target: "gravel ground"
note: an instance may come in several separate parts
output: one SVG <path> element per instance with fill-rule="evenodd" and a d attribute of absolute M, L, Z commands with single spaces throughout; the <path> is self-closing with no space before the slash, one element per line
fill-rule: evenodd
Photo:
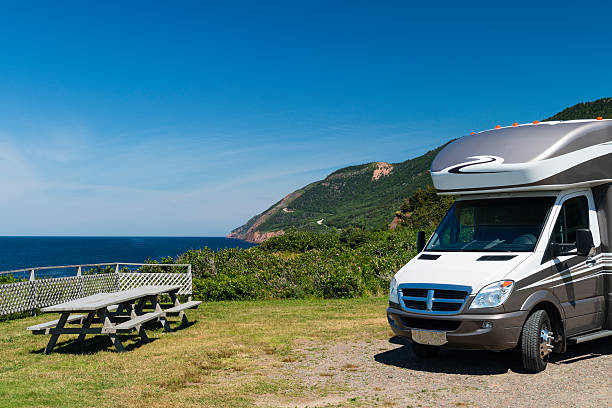
<path fill-rule="evenodd" d="M 306 343 L 299 345 L 297 361 L 285 363 L 267 374 L 275 379 L 299 380 L 307 391 L 303 397 L 277 400 L 262 395 L 259 406 L 378 406 L 395 407 L 466 406 L 491 407 L 612 407 L 612 339 L 602 339 L 570 348 L 569 352 L 561 356 L 555 354 L 544 373 L 529 374 L 522 371 L 519 353 L 513 352 L 498 353 L 490 352 L 442 350 L 438 357 L 428 360 L 420 360 L 413 355 L 410 344 L 397 337 L 389 340 L 382 339 L 349 343 L 322 344 Z"/>

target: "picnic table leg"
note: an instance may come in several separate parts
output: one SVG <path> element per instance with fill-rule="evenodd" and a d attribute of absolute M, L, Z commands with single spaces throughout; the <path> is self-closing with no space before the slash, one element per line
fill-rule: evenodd
<path fill-rule="evenodd" d="M 169 296 L 170 296 L 172 303 L 173 301 L 173 306 L 179 306 L 180 304 L 180 303 L 177 296 L 176 291 L 171 291 L 173 292 L 169 292 Z"/>
<path fill-rule="evenodd" d="M 116 333 L 110 333 L 109 336 L 111 340 L 117 351 L 117 352 L 122 353 L 120 352 L 125 352 L 125 350 L 121 342 Z"/>
<path fill-rule="evenodd" d="M 186 314 L 184 310 L 180 310 L 178 317 L 180 318 L 182 327 L 183 326 L 185 326 L 189 324 Z M 180 303 L 177 296 L 176 291 L 174 291 L 169 293 L 169 295 L 173 303 L 173 306 L 178 306 L 181 304 Z"/>
<path fill-rule="evenodd" d="M 163 310 L 160 305 L 158 301 L 158 296 L 156 295 L 151 297 L 151 302 L 156 313 L 157 312 L 163 312 Z M 163 327 L 166 332 L 171 332 L 172 330 L 170 326 L 168 321 L 165 316 L 160 316 L 159 320 Z"/>
<path fill-rule="evenodd" d="M 50 354 L 55 346 L 60 334 L 52 334 L 50 339 L 44 351 L 44 354 Z M 65 325 L 68 318 L 70 314 L 69 312 L 63 312 L 56 326 L 56 329 L 62 329 Z"/>
<path fill-rule="evenodd" d="M 137 311 L 138 306 L 133 303 L 127 303 L 125 307 L 126 312 L 130 313 L 130 318 L 133 319 L 137 317 L 138 316 Z M 145 343 L 149 342 L 149 339 L 147 335 L 143 325 L 139 325 L 136 327 L 142 342 Z"/>
<path fill-rule="evenodd" d="M 122 304 L 121 302 L 118 306 L 117 311 L 116 309 L 115 314 L 121 314 L 123 312 L 124 308 L 123 302 Z"/>
<path fill-rule="evenodd" d="M 146 297 L 140 299 L 139 300 L 136 306 L 135 307 L 136 314 L 138 315 L 142 314 L 142 311 L 145 305 L 146 305 L 147 299 Z"/>
<path fill-rule="evenodd" d="M 132 306 L 131 302 L 123 302 L 118 304 L 118 306 L 117 310 L 111 315 L 115 316 L 123 316 L 126 314 L 131 315 Z"/>
<path fill-rule="evenodd" d="M 92 313 L 88 313 L 87 317 L 83 323 L 82 328 L 86 329 L 90 327 L 93 320 L 95 316 L 95 312 L 90 312 Z M 78 342 L 83 342 L 86 336 L 85 332 L 82 333 L 78 335 Z"/>
<path fill-rule="evenodd" d="M 186 315 L 185 311 L 181 311 L 179 314 L 180 319 L 181 317 L 181 324 L 182 326 L 186 326 L 190 323 L 189 322 Z"/>
<path fill-rule="evenodd" d="M 138 328 L 138 333 L 143 343 L 146 343 L 150 341 L 142 324 Z"/>
<path fill-rule="evenodd" d="M 112 328 L 114 325 L 108 316 L 108 312 L 106 308 L 98 310 L 98 315 L 103 323 L 103 328 Z M 125 350 L 121 342 L 116 333 L 107 333 L 111 340 L 117 351 L 118 352 L 124 352 Z"/>

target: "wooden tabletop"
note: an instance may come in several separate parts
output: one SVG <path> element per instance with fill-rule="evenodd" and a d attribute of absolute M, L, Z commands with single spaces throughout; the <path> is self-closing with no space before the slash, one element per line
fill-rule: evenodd
<path fill-rule="evenodd" d="M 108 293 L 101 293 L 43 308 L 41 312 L 87 312 L 99 310 L 109 306 L 131 301 L 148 296 L 153 296 L 180 290 L 181 285 L 158 285 L 156 286 L 143 286 L 124 291 Z"/>

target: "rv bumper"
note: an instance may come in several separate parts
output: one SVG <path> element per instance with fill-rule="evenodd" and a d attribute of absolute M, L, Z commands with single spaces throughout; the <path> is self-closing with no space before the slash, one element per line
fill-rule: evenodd
<path fill-rule="evenodd" d="M 463 349 L 486 350 L 505 350 L 514 348 L 518 342 L 524 322 L 528 315 L 528 311 L 521 311 L 493 314 L 467 314 L 438 316 L 434 315 L 424 315 L 406 312 L 393 308 L 387 308 L 387 315 L 390 326 L 395 334 L 412 340 L 412 329 L 442 331 L 446 332 L 446 343 L 444 347 Z"/>

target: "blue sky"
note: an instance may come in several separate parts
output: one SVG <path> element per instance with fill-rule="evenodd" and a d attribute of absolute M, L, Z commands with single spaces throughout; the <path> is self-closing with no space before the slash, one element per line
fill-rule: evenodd
<path fill-rule="evenodd" d="M 545 118 L 574 103 L 612 95 L 612 58 L 609 25 L 612 9 L 607 3 L 463 2 L 229 2 L 77 2 L 3 3 L 0 23 L 0 235 L 171 235 L 200 236 L 223 235 L 292 191 L 343 166 L 373 161 L 398 162 L 417 156 L 455 137 L 494 126 Z"/>

